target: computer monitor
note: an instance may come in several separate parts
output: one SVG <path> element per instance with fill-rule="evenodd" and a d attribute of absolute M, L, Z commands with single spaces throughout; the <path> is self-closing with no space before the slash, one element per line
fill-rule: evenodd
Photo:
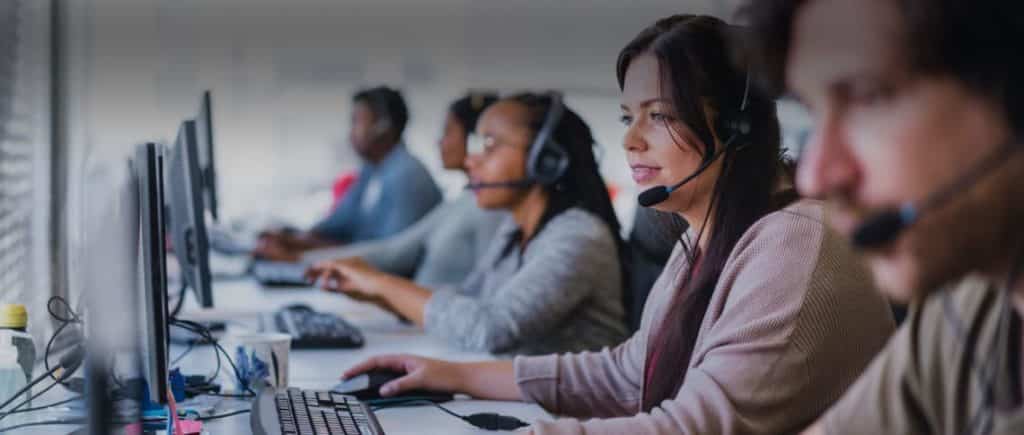
<path fill-rule="evenodd" d="M 143 283 L 141 296 L 144 336 L 142 343 L 143 363 L 151 400 L 155 403 L 166 404 L 168 391 L 169 319 L 167 299 L 167 280 L 164 215 L 163 151 L 161 146 L 151 142 L 137 147 L 132 163 L 133 171 L 137 182 L 139 197 L 139 229 L 141 233 L 141 266 Z"/>
<path fill-rule="evenodd" d="M 209 242 L 205 219 L 205 207 L 202 199 L 201 172 L 199 168 L 195 122 L 188 119 L 181 124 L 172 152 L 168 181 L 170 224 L 174 252 L 180 265 L 183 284 L 193 289 L 201 306 L 207 308 L 213 307 L 209 258 Z"/>
<path fill-rule="evenodd" d="M 140 377 L 144 372 L 142 351 L 144 323 L 142 294 L 143 282 L 140 269 L 141 259 L 139 183 L 131 161 L 135 154 L 134 147 L 126 149 L 122 159 L 89 159 L 75 182 L 83 187 L 68 200 L 68 211 L 77 217 L 73 226 L 69 228 L 68 247 L 72 255 L 68 264 L 69 272 L 75 279 L 69 281 L 69 294 L 83 302 L 88 319 L 84 325 L 87 350 L 85 398 L 91 434 L 108 429 L 117 421 L 139 421 L 138 410 L 116 406 L 110 395 L 109 378 L 128 379 Z"/>
<path fill-rule="evenodd" d="M 199 109 L 195 120 L 199 153 L 199 164 L 202 175 L 203 200 L 214 221 L 219 221 L 219 200 L 216 170 L 215 149 L 213 135 L 212 102 L 211 92 L 207 90 L 202 95 Z"/>

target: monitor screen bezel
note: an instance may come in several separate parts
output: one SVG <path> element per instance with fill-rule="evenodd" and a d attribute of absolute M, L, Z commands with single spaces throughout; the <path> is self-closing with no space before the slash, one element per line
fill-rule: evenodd
<path fill-rule="evenodd" d="M 138 146 L 134 162 L 139 190 L 139 223 L 144 291 L 142 296 L 146 335 L 144 355 L 149 398 L 155 403 L 166 404 L 169 387 L 169 318 L 167 298 L 167 279 L 164 210 L 164 164 L 162 147 L 152 142 Z"/>
<path fill-rule="evenodd" d="M 174 147 L 169 180 L 171 229 L 176 257 L 181 268 L 183 283 L 192 289 L 202 307 L 213 308 L 212 283 L 209 260 L 210 248 L 205 218 L 205 209 L 201 192 L 201 174 L 198 161 L 195 122 L 187 119 L 181 124 Z"/>

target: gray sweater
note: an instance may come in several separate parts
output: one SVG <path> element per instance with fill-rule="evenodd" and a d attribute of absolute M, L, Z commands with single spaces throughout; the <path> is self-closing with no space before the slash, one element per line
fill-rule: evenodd
<path fill-rule="evenodd" d="M 519 229 L 509 216 L 470 276 L 459 286 L 436 289 L 425 309 L 425 327 L 428 334 L 444 339 L 466 349 L 506 354 L 535 354 L 596 349 L 621 342 L 627 335 L 622 298 L 621 270 L 615 237 L 604 222 L 589 212 L 574 208 L 559 214 L 546 224 L 522 250 L 519 241 Z"/>
<path fill-rule="evenodd" d="M 464 194 L 455 200 L 438 206 L 417 223 L 396 235 L 385 239 L 334 248 L 312 251 L 303 256 L 303 262 L 310 263 L 334 259 L 360 257 L 380 270 L 413 279 L 417 284 L 427 287 L 436 287 L 459 284 L 467 277 L 491 242 L 506 213 L 482 210 L 476 204 L 472 194 Z"/>

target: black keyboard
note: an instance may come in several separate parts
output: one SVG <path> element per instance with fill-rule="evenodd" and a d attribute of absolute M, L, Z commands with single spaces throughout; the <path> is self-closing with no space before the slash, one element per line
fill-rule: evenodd
<path fill-rule="evenodd" d="M 354 397 L 325 391 L 302 390 L 295 388 L 284 390 L 267 389 L 262 391 L 253 405 L 251 416 L 251 426 L 254 434 L 261 435 L 367 435 L 384 434 L 371 408 Z"/>
<path fill-rule="evenodd" d="M 273 315 L 275 330 L 292 336 L 291 348 L 295 349 L 340 348 L 358 348 L 364 346 L 364 339 L 361 331 L 340 317 L 330 314 L 318 312 L 304 306 L 297 306 L 280 310 Z"/>
<path fill-rule="evenodd" d="M 260 260 L 252 263 L 250 270 L 251 275 L 262 285 L 272 287 L 310 287 L 312 284 L 305 277 L 305 273 L 307 269 L 306 265 L 299 263 L 273 262 Z"/>

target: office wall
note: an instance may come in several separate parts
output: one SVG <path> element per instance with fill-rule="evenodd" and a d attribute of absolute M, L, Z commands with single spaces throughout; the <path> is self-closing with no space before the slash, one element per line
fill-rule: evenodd
<path fill-rule="evenodd" d="M 449 192 L 457 193 L 463 177 L 442 170 L 435 146 L 447 103 L 468 88 L 511 90 L 528 89 L 563 89 L 569 103 L 593 126 L 603 154 L 602 168 L 610 183 L 629 189 L 631 184 L 623 157 L 613 64 L 618 50 L 643 27 L 659 17 L 682 12 L 730 15 L 734 3 L 709 0 L 567 0 L 563 1 L 387 0 L 331 1 L 322 0 L 268 1 L 236 0 L 85 0 L 76 40 L 86 41 L 74 90 L 83 103 L 74 114 L 78 158 L 118 159 L 131 144 L 147 139 L 172 140 L 179 120 L 195 113 L 202 89 L 212 89 L 224 215 L 256 221 L 274 216 L 301 223 L 311 222 L 330 200 L 324 192 L 333 177 L 357 164 L 345 141 L 352 91 L 363 85 L 391 84 L 404 90 L 413 114 L 406 138 L 409 146 L 428 166 Z M 631 212 L 632 199 L 619 200 L 624 216 Z"/>

